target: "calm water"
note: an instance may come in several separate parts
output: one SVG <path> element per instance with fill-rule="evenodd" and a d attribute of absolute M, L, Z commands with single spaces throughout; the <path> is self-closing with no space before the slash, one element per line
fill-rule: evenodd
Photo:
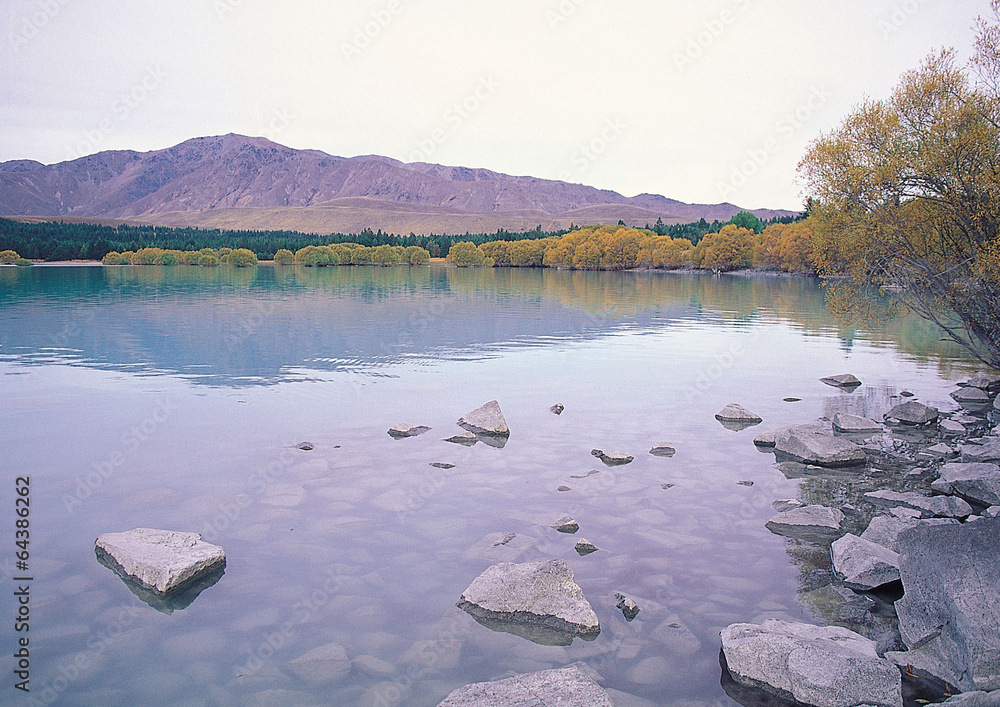
<path fill-rule="evenodd" d="M 879 417 L 908 388 L 922 401 L 953 410 L 948 393 L 976 367 L 928 326 L 904 319 L 872 333 L 843 330 L 825 313 L 822 290 L 813 281 L 634 273 L 372 268 L 295 269 L 37 267 L 0 269 L 0 414 L 7 544 L 13 545 L 13 479 L 31 476 L 31 695 L 64 705 L 235 705 L 239 704 L 434 705 L 459 685 L 583 661 L 595 668 L 622 705 L 733 705 L 720 683 L 718 631 L 729 623 L 775 617 L 827 621 L 808 551 L 765 530 L 774 499 L 802 495 L 822 502 L 843 486 L 787 478 L 751 442 L 758 431 L 847 411 Z M 483 627 L 454 606 L 467 585 L 493 562 L 566 559 L 602 622 L 598 640 L 547 647 Z M 190 530 L 225 548 L 229 564 L 217 582 L 170 605 L 143 602 L 93 555 L 96 535 L 138 527 Z M 491 399 L 498 399 L 513 433 L 505 448 L 448 444 L 459 417 Z M 331 642 L 342 645 L 353 664 L 332 684 L 314 685 L 286 667 L 296 657 Z M 730 432 L 712 417 L 729 402 L 738 402 L 766 419 L 760 427 Z M 3 629 L 3 701 L 12 700 L 13 625 Z M 823 385 L 818 377 L 851 371 L 867 384 L 851 395 Z M 595 447 L 636 455 L 629 466 L 606 468 L 589 453 Z M 629 624 L 614 606 L 616 590 L 635 596 L 643 611 Z M 398 422 L 432 426 L 422 437 L 394 441 L 385 431 Z M 0 609 L 13 617 L 10 553 L 5 551 Z M 547 526 L 568 513 L 582 526 L 574 537 Z M 674 442 L 674 458 L 654 458 L 647 451 L 656 442 Z M 582 536 L 601 550 L 581 558 L 572 546 Z"/>

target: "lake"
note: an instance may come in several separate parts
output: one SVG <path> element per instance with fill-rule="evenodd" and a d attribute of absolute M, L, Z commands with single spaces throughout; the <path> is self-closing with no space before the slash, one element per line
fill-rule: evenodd
<path fill-rule="evenodd" d="M 772 534 L 764 527 L 778 498 L 845 504 L 870 480 L 794 479 L 752 444 L 759 431 L 845 412 L 879 418 L 909 390 L 922 402 L 953 411 L 953 384 L 979 367 L 929 325 L 907 317 L 864 332 L 843 328 L 826 312 L 822 288 L 813 279 L 676 274 L 422 268 L 193 268 L 41 266 L 0 269 L 0 405 L 8 543 L 12 545 L 14 477 L 31 476 L 31 695 L 39 704 L 96 705 L 434 705 L 460 685 L 585 661 L 622 705 L 734 705 L 721 683 L 719 631 L 730 623 L 776 618 L 828 623 L 838 613 L 822 551 Z M 601 621 L 598 639 L 546 646 L 483 626 L 455 606 L 464 589 L 492 563 L 565 559 Z M 96 536 L 138 527 L 194 531 L 227 551 L 226 571 L 170 601 L 139 595 L 94 557 Z M 504 447 L 449 444 L 460 416 L 497 399 L 512 431 Z M 287 666 L 294 658 L 335 642 L 351 661 L 331 684 L 315 684 Z M 713 417 L 733 401 L 765 418 L 760 426 L 732 432 Z M 15 615 L 12 552 L 4 552 L 2 606 L 7 617 Z M 826 386 L 818 378 L 850 371 L 866 384 L 853 393 Z M 628 466 L 606 467 L 590 453 L 596 448 L 635 455 Z M 615 606 L 615 591 L 634 596 L 642 611 L 629 623 Z M 396 441 L 386 431 L 398 422 L 432 427 L 421 436 Z M 11 624 L 2 632 L 4 674 L 10 679 L 16 635 Z M 568 514 L 581 525 L 574 536 L 548 526 Z M 673 458 L 648 454 L 661 441 L 676 446 Z M 584 537 L 600 550 L 580 557 L 573 546 Z"/>

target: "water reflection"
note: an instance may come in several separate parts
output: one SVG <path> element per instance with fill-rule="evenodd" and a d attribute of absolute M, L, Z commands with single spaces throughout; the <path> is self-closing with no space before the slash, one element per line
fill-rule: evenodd
<path fill-rule="evenodd" d="M 835 333 L 845 342 L 852 342 L 857 332 L 840 328 L 825 312 L 823 291 L 814 280 L 798 278 L 725 277 L 660 273 L 606 273 L 521 269 L 259 267 L 255 269 L 130 267 L 43 267 L 0 270 L 0 357 L 24 364 L 63 363 L 124 370 L 178 373 L 195 382 L 219 385 L 269 384 L 306 378 L 314 371 L 355 371 L 368 374 L 397 363 L 424 364 L 446 357 L 455 360 L 495 356 L 499 347 L 547 345 L 598 338 L 622 331 L 658 331 L 687 321 L 718 322 L 743 328 L 778 320 L 810 335 Z M 962 353 L 933 327 L 912 317 L 894 320 L 870 336 L 877 344 L 897 346 L 920 359 L 932 360 L 945 372 Z"/>
<path fill-rule="evenodd" d="M 96 556 L 98 563 L 114 572 L 122 581 L 129 591 L 146 604 L 160 612 L 168 615 L 186 608 L 191 605 L 202 592 L 216 584 L 224 576 L 226 566 L 225 562 L 209 572 L 198 576 L 195 580 L 186 584 L 177 590 L 166 594 L 158 593 L 150 590 L 131 580 L 128 575 L 114 559 L 97 549 Z"/>

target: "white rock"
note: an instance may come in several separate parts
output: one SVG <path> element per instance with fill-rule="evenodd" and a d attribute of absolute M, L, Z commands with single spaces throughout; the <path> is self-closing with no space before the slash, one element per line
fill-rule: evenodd
<path fill-rule="evenodd" d="M 127 532 L 101 534 L 95 542 L 96 551 L 114 562 L 127 577 L 147 589 L 162 594 L 168 593 L 223 565 L 227 559 L 221 547 L 202 541 L 200 534 L 145 528 L 138 528 Z"/>
<path fill-rule="evenodd" d="M 817 707 L 845 707 L 866 704 L 882 707 L 902 707 L 901 672 L 890 662 L 877 656 L 876 643 L 846 629 L 838 627 L 823 627 L 771 619 L 761 624 L 732 624 L 722 631 L 723 650 L 729 672 L 737 682 L 755 688 L 763 688 L 777 696 Z"/>
<path fill-rule="evenodd" d="M 865 591 L 899 580 L 899 554 L 881 545 L 852 534 L 846 534 L 831 545 L 834 569 L 848 588 Z"/>

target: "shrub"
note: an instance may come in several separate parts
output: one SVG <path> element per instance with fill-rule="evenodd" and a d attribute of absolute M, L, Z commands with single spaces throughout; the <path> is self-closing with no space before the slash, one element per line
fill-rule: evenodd
<path fill-rule="evenodd" d="M 10 250 L 0 251 L 0 264 L 12 264 L 16 262 L 20 257 L 16 251 Z"/>
<path fill-rule="evenodd" d="M 294 263 L 295 257 L 291 251 L 283 248 L 277 251 L 274 256 L 274 263 L 277 265 L 285 265 Z"/>
<path fill-rule="evenodd" d="M 18 257 L 14 263 L 16 266 L 23 267 L 31 266 L 32 262 L 27 259 L 22 257 Z"/>
<path fill-rule="evenodd" d="M 405 249 L 403 259 L 412 266 L 425 265 L 429 263 L 430 259 L 430 254 L 427 249 L 417 246 L 410 246 Z"/>
<path fill-rule="evenodd" d="M 258 259 L 255 253 L 249 249 L 242 248 L 232 251 L 228 256 L 228 263 L 233 266 L 242 268 L 256 266 L 258 263 Z"/>
<path fill-rule="evenodd" d="M 489 257 L 479 248 L 472 242 L 466 241 L 453 244 L 449 250 L 447 257 L 448 262 L 459 267 L 493 267 L 493 259 Z"/>

